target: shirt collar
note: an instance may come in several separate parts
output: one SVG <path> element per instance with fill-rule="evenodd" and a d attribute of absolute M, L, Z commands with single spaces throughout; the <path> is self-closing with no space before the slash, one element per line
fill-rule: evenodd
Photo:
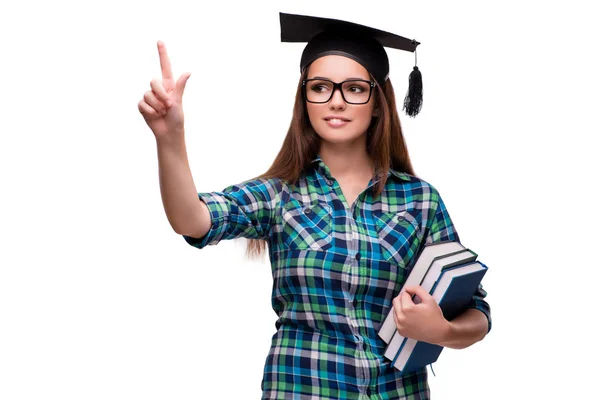
<path fill-rule="evenodd" d="M 330 170 L 326 165 L 318 154 L 311 162 L 314 168 L 325 177 L 329 179 L 334 179 L 331 175 Z M 389 173 L 388 171 L 388 176 L 393 175 L 399 179 L 406 181 L 410 181 L 411 179 L 408 174 L 390 168 Z"/>

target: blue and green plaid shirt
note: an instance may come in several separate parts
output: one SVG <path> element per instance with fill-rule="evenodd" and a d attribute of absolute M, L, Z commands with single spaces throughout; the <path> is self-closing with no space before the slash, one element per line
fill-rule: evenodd
<path fill-rule="evenodd" d="M 212 224 L 209 231 L 201 240 L 184 236 L 187 243 L 200 249 L 223 240 L 242 237 L 268 240 L 273 279 L 272 306 L 278 317 L 270 349 L 266 359 L 261 387 L 265 399 L 430 399 L 425 367 L 403 377 L 383 355 L 386 344 L 378 335 L 379 329 L 406 279 L 418 252 L 425 243 L 459 239 L 452 222 L 437 190 L 425 181 L 411 175 L 391 170 L 383 192 L 376 201 L 372 195 L 373 178 L 357 199 L 352 209 L 347 209 L 342 191 L 321 158 L 317 157 L 312 164 L 314 168 L 304 173 L 294 186 L 279 179 L 256 179 L 230 186 L 219 192 L 197 193 L 210 209 Z M 490 308 L 484 299 L 486 293 L 481 286 L 469 306 L 486 314 L 491 329 Z"/>

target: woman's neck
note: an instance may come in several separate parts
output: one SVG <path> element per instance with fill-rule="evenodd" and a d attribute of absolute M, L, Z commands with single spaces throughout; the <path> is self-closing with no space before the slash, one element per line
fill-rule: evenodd
<path fill-rule="evenodd" d="M 367 177 L 372 177 L 374 174 L 374 168 L 373 163 L 364 146 L 357 146 L 322 143 L 319 152 L 320 157 L 330 170 L 332 176 L 337 179 L 343 179 Z"/>

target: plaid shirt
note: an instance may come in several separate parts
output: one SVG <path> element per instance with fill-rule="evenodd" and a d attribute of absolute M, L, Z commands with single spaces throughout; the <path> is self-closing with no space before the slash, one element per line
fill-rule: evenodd
<path fill-rule="evenodd" d="M 273 279 L 272 306 L 278 317 L 269 352 L 266 359 L 261 387 L 264 399 L 430 399 L 425 367 L 403 377 L 383 355 L 386 344 L 377 334 L 392 305 L 392 300 L 399 292 L 422 245 L 438 241 L 459 239 L 440 195 L 432 185 L 412 175 L 390 170 L 384 191 L 376 201 L 372 195 L 373 178 L 357 199 L 352 210 L 347 206 L 341 189 L 322 160 L 318 156 L 312 163 L 314 168 L 304 173 L 294 186 L 279 179 L 255 179 L 231 186 L 219 192 L 197 193 L 210 209 L 212 224 L 205 237 L 196 239 L 183 235 L 187 243 L 200 249 L 208 245 L 215 245 L 221 240 L 242 237 L 268 240 Z M 486 293 L 481 286 L 469 306 L 481 310 L 488 319 L 488 332 L 491 327 L 490 308 L 484 299 Z"/>

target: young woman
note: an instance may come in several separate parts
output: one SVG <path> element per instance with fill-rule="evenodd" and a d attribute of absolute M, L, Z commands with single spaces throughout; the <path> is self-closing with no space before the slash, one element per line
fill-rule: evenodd
<path fill-rule="evenodd" d="M 429 399 L 426 368 L 402 376 L 383 355 L 386 345 L 377 332 L 391 308 L 400 335 L 453 348 L 465 348 L 482 339 L 491 328 L 489 308 L 481 285 L 466 311 L 450 322 L 445 319 L 436 301 L 419 286 L 408 287 L 403 295 L 398 295 L 420 248 L 427 243 L 459 238 L 437 189 L 414 174 L 400 125 L 392 85 L 381 63 L 386 51 L 375 39 L 356 34 L 356 25 L 336 25 L 311 38 L 302 56 L 301 71 L 290 128 L 271 168 L 262 175 L 216 192 L 196 192 L 186 155 L 182 98 L 189 73 L 174 81 L 164 43 L 158 42 L 163 79 L 151 81 L 151 87 L 137 106 L 157 139 L 160 185 L 164 208 L 173 229 L 191 245 L 199 248 L 240 237 L 249 239 L 248 254 L 260 254 L 267 246 L 274 279 L 272 305 L 278 317 L 262 380 L 263 399 L 336 399 L 340 398 Z M 423 301 L 419 304 L 413 303 L 410 294 L 417 294 Z"/>

